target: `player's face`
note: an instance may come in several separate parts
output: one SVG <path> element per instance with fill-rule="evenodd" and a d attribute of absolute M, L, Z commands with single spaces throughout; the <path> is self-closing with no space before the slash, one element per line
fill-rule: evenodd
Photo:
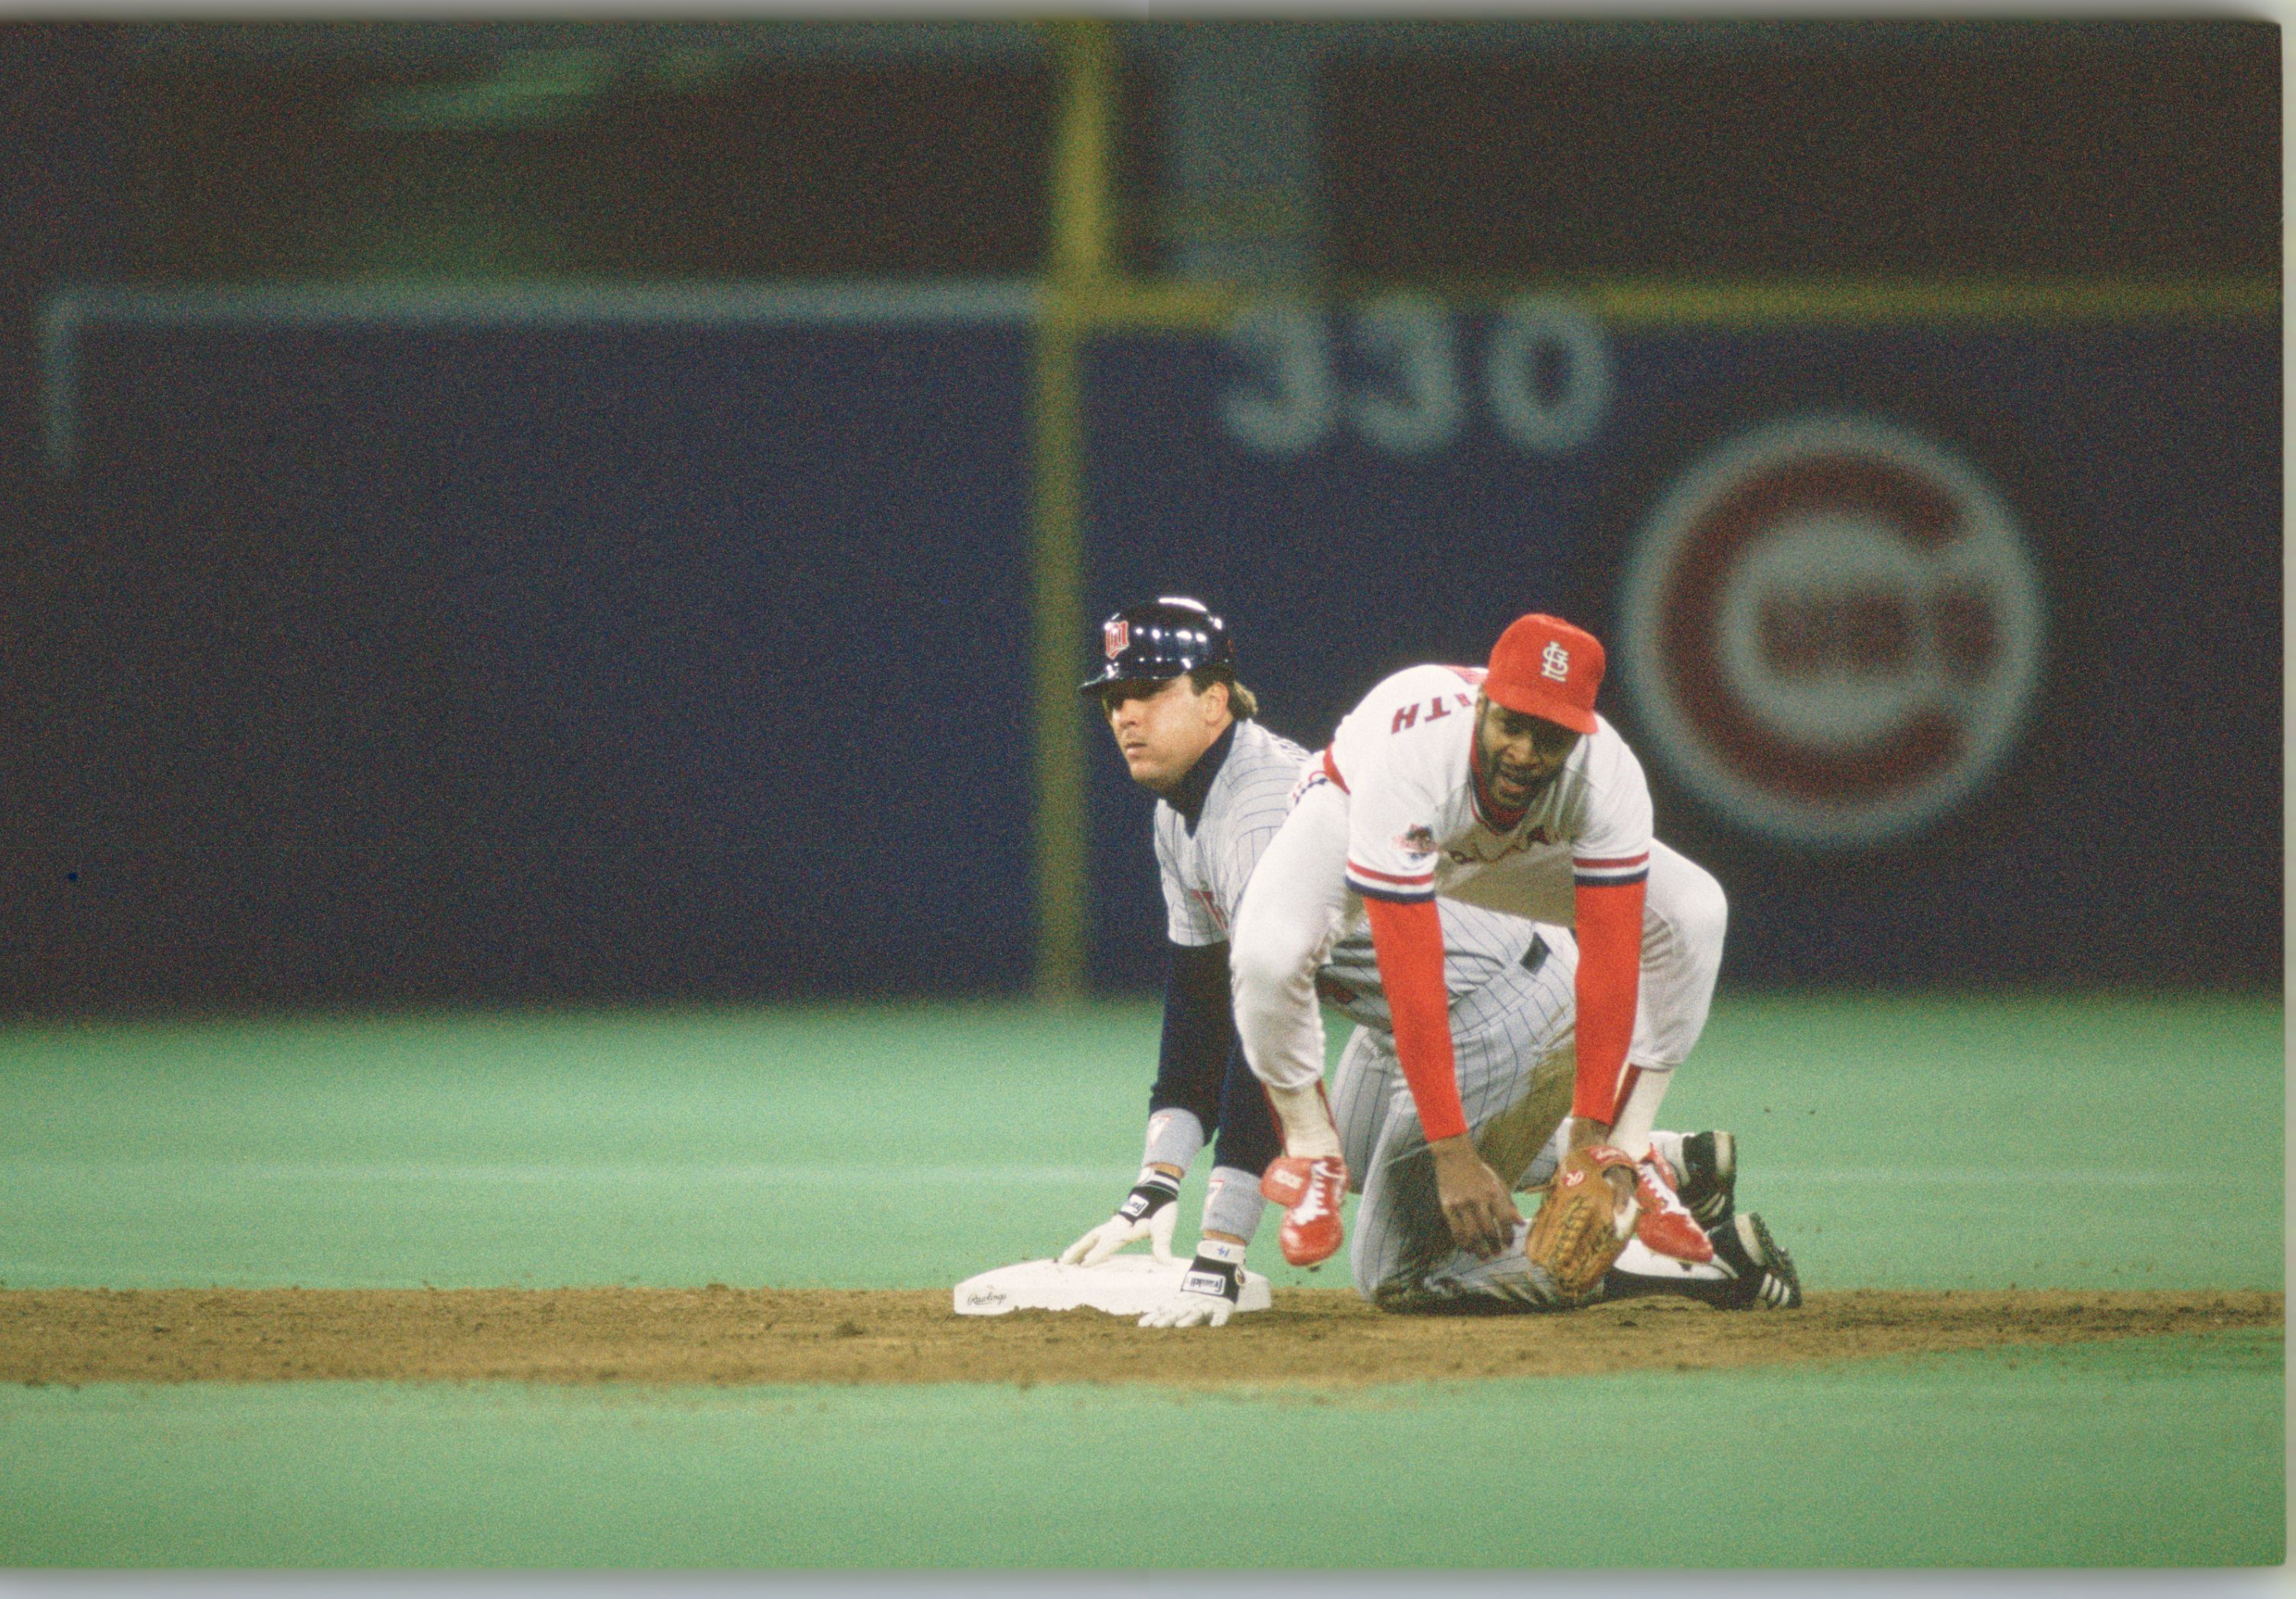
<path fill-rule="evenodd" d="M 1113 683 L 1101 691 L 1101 700 L 1113 735 L 1133 779 L 1154 791 L 1167 792 L 1178 783 L 1230 723 L 1226 684 L 1214 682 L 1200 692 L 1185 675 L 1163 681 Z"/>
<path fill-rule="evenodd" d="M 1482 697 L 1478 703 L 1477 731 L 1478 767 L 1490 800 L 1503 811 L 1521 810 L 1559 773 L 1579 741 L 1580 734 L 1540 718 L 1511 710 Z"/>

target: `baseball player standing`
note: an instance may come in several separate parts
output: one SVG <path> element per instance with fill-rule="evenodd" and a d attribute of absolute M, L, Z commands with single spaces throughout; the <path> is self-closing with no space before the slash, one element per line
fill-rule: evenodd
<path fill-rule="evenodd" d="M 1140 1174 L 1115 1214 L 1067 1247 L 1062 1261 L 1092 1265 L 1143 1237 L 1168 1259 L 1180 1180 L 1212 1135 L 1218 1139 L 1196 1257 L 1172 1301 L 1143 1317 L 1143 1325 L 1222 1324 L 1236 1302 L 1246 1250 L 1262 1215 L 1259 1177 L 1278 1145 L 1265 1095 L 1242 1055 L 1231 1020 L 1227 931 L 1260 857 L 1283 824 L 1308 760 L 1307 751 L 1258 725 L 1254 696 L 1236 680 L 1233 644 L 1223 621 L 1193 599 L 1166 598 L 1117 612 L 1103 627 L 1103 668 L 1081 686 L 1098 699 L 1131 775 L 1159 796 L 1152 829 L 1172 946 L 1161 1043 Z M 1575 946 L 1569 932 L 1463 906 L 1447 904 L 1439 914 L 1439 961 L 1459 1041 L 1461 1086 L 1513 1176 L 1529 1161 L 1551 1170 L 1555 1152 L 1537 1153 L 1568 1095 Z M 1389 1013 L 1371 941 L 1360 933 L 1322 952 L 1314 992 L 1358 1022 L 1341 1065 L 1341 1119 L 1366 1183 L 1354 1264 L 1359 1291 L 1395 1308 L 1474 1297 L 1520 1297 L 1513 1283 L 1484 1282 L 1460 1263 L 1440 1267 L 1452 1242 L 1426 1185 L 1407 1177 L 1423 1150 L 1414 1108 L 1396 1084 Z M 1672 1259 L 1636 1250 L 1620 1262 L 1622 1292 L 1679 1292 L 1731 1305 L 1775 1300 L 1789 1286 L 1742 1248 L 1729 1212 L 1735 1155 L 1728 1134 L 1702 1134 L 1670 1144 L 1685 1188 L 1723 1246 L 1721 1266 L 1700 1226 L 1669 1192 L 1665 1214 L 1653 1208 L 1644 1235 Z"/>
<path fill-rule="evenodd" d="M 1460 1248 L 1487 1259 L 1520 1245 L 1523 1226 L 1505 1183 L 1477 1152 L 1460 1098 L 1453 1031 L 1441 981 L 1439 894 L 1524 917 L 1570 925 L 1577 931 L 1575 1082 L 1562 1145 L 1572 1151 L 1609 1142 L 1641 1162 L 1643 1210 L 1664 1202 L 1667 1173 L 1651 1155 L 1652 1116 L 1671 1075 L 1703 1029 L 1718 971 L 1727 904 L 1711 875 L 1652 839 L 1651 797 L 1637 758 L 1594 707 L 1604 652 L 1591 634 L 1552 616 L 1528 615 L 1504 631 L 1486 668 L 1415 665 L 1384 679 L 1341 721 L 1281 833 L 1270 844 L 1234 916 L 1233 988 L 1237 1027 L 1250 1065 L 1267 1086 L 1286 1152 L 1266 1173 L 1266 1192 L 1288 1209 L 1281 1236 L 1287 1259 L 1303 1265 L 1327 1258 L 1341 1243 L 1339 1197 L 1349 1183 L 1342 1146 L 1322 1090 L 1322 1037 L 1315 1004 L 1316 967 L 1334 939 L 1366 925 L 1392 1013 L 1397 1054 L 1426 1138 L 1441 1210 Z"/>

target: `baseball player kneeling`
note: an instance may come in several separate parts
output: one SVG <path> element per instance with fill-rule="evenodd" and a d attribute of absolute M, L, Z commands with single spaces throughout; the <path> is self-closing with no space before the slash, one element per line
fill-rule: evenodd
<path fill-rule="evenodd" d="M 1390 1013 L 1395 1097 L 1408 1097 L 1424 1152 L 1412 1161 L 1455 1246 L 1482 1269 L 1438 1268 L 1443 1283 L 1475 1283 L 1496 1297 L 1570 1304 L 1595 1294 L 1632 1235 L 1695 1273 L 1709 1267 L 1759 1303 L 1800 1302 L 1790 1263 L 1752 1216 L 1701 1233 L 1676 1186 L 1709 1218 L 1726 1216 L 1735 1152 L 1718 1134 L 1702 1143 L 1653 1138 L 1652 1116 L 1668 1083 L 1703 1029 L 1718 967 L 1727 906 L 1711 875 L 1652 838 L 1650 794 L 1634 753 L 1593 708 L 1604 656 L 1593 636 L 1559 619 L 1533 614 L 1509 626 L 1485 668 L 1414 666 L 1381 682 L 1342 722 L 1304 779 L 1286 824 L 1268 845 L 1235 912 L 1232 979 L 1236 1023 L 1249 1064 L 1267 1087 L 1285 1152 L 1264 1175 L 1263 1192 L 1288 1208 L 1281 1236 L 1287 1260 L 1311 1265 L 1342 1242 L 1338 1201 L 1355 1160 L 1370 1160 L 1366 1207 L 1384 1158 L 1349 1145 L 1323 1092 L 1317 971 L 1335 938 L 1368 936 Z M 1438 896 L 1575 930 L 1578 950 L 1569 965 L 1573 1065 L 1545 1203 L 1560 1219 L 1532 1237 L 1511 1192 L 1547 1175 L 1523 1147 L 1554 1124 L 1519 1097 L 1499 1111 L 1469 1094 L 1486 1071 L 1443 970 L 1449 907 Z M 1531 1047 L 1551 1064 L 1562 1054 L 1559 1018 Z M 1561 972 L 1557 935 L 1540 970 Z"/>
<path fill-rule="evenodd" d="M 1223 1324 L 1234 1308 L 1246 1249 L 1261 1219 L 1260 1177 L 1278 1146 L 1266 1097 L 1244 1058 L 1231 1017 L 1228 930 L 1260 856 L 1285 822 L 1308 761 L 1306 750 L 1259 726 L 1253 696 L 1236 680 L 1233 642 L 1223 621 L 1196 601 L 1169 597 L 1116 612 L 1103 627 L 1103 668 L 1081 687 L 1099 699 L 1130 775 L 1159 796 L 1152 827 L 1172 948 L 1161 1042 L 1141 1171 L 1114 1215 L 1068 1246 L 1062 1260 L 1090 1265 L 1143 1238 L 1165 1257 L 1175 1227 L 1177 1191 L 1190 1164 L 1214 1136 L 1218 1140 L 1196 1255 L 1172 1301 L 1143 1317 L 1143 1325 Z M 1443 975 L 1465 1065 L 1459 1079 L 1508 1171 L 1541 1181 L 1555 1153 L 1539 1150 L 1569 1101 L 1572 942 L 1566 932 L 1458 904 L 1439 910 Z M 1368 1173 L 1355 1266 L 1359 1290 L 1395 1308 L 1495 1297 L 1486 1283 L 1445 1265 L 1451 1244 L 1423 1171 L 1427 1150 L 1410 1097 L 1396 1086 L 1390 1019 L 1371 940 L 1360 931 L 1323 952 L 1315 990 L 1357 1022 L 1339 1076 L 1340 1118 L 1357 1171 Z M 1685 1194 L 1723 1234 L 1721 1266 L 1706 1234 L 1678 1202 L 1645 1231 L 1668 1259 L 1639 1247 L 1620 1262 L 1620 1288 L 1743 1298 L 1757 1272 L 1729 1264 L 1741 1255 L 1729 1211 L 1735 1155 L 1727 1134 L 1657 1135 L 1685 1174 Z"/>

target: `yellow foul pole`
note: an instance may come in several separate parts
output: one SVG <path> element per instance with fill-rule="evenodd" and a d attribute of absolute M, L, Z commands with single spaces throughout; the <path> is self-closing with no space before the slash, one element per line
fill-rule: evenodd
<path fill-rule="evenodd" d="M 1086 918 L 1086 827 L 1082 707 L 1076 691 L 1083 652 L 1084 437 L 1080 367 L 1085 340 L 1109 279 L 1108 156 L 1114 89 L 1114 40 L 1111 23 L 1079 19 L 1048 23 L 1055 83 L 1055 127 L 1051 159 L 1050 250 L 1034 349 L 1033 523 L 1030 545 L 1034 662 L 1036 991 L 1041 999 L 1068 999 L 1083 992 Z"/>

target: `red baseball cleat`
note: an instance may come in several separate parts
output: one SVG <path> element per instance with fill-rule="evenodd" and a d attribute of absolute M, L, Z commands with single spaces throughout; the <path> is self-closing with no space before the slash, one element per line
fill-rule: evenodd
<path fill-rule="evenodd" d="M 1714 1244 L 1677 1195 L 1672 1170 L 1654 1149 L 1637 1163 L 1636 1199 L 1638 1209 L 1636 1235 L 1652 1253 L 1695 1264 L 1709 1264 L 1714 1259 Z"/>
<path fill-rule="evenodd" d="M 1279 1243 L 1285 1259 L 1293 1266 L 1308 1267 L 1321 1263 L 1337 1251 L 1342 1238 L 1341 1206 L 1349 1178 L 1343 1161 L 1336 1157 L 1286 1157 L 1270 1161 L 1259 1185 L 1264 1198 L 1285 1207 L 1286 1212 L 1279 1232 Z"/>
<path fill-rule="evenodd" d="M 1264 1199 L 1289 1209 L 1306 1193 L 1312 1160 L 1307 1158 L 1283 1156 L 1270 1160 L 1260 1180 L 1259 1188 Z"/>

